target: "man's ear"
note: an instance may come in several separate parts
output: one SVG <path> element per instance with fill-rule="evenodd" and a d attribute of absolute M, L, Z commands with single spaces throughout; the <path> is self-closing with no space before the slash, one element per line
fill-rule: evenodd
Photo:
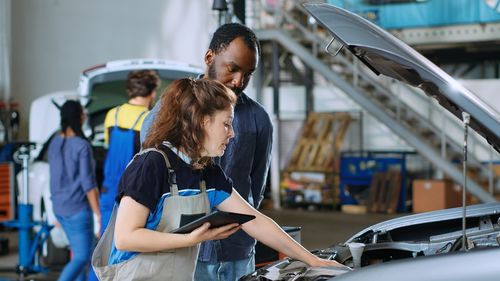
<path fill-rule="evenodd" d="M 214 52 L 210 49 L 208 49 L 205 55 L 204 59 L 206 66 L 210 66 L 213 62 L 215 56 Z"/>

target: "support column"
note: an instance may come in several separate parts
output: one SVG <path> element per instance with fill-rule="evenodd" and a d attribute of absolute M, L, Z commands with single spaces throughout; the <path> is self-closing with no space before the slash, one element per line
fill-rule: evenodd
<path fill-rule="evenodd" d="M 314 111 L 314 97 L 313 93 L 314 87 L 314 73 L 312 69 L 306 65 L 306 69 L 304 77 L 305 85 L 305 102 L 306 118 L 309 113 Z"/>
<path fill-rule="evenodd" d="M 11 0 L 4 0 L 0 2 L 0 100 L 2 100 L 8 104 L 11 98 L 11 91 L 10 87 L 11 79 L 10 80 L 11 72 Z"/>
<path fill-rule="evenodd" d="M 273 77 L 272 81 L 273 89 L 273 108 L 274 116 L 273 120 L 274 125 L 273 142 L 272 158 L 271 169 L 271 189 L 273 204 L 274 209 L 280 209 L 280 158 L 280 141 L 281 137 L 280 122 L 280 108 L 279 104 L 280 100 L 280 76 L 279 53 L 279 47 L 277 42 L 273 40 L 272 45 L 272 69 Z"/>

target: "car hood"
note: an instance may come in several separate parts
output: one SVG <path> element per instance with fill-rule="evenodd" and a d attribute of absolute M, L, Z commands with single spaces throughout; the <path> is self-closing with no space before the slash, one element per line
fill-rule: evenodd
<path fill-rule="evenodd" d="M 453 78 L 416 51 L 392 35 L 362 17 L 340 8 L 326 4 L 315 4 L 309 3 L 304 5 L 305 9 L 323 26 L 346 48 L 378 75 L 383 74 L 413 86 L 421 88 L 427 95 L 437 99 L 440 105 L 462 120 L 462 112 L 470 113 L 470 126 L 487 140 L 500 153 L 500 114 L 493 109 Z"/>
<path fill-rule="evenodd" d="M 456 220 L 462 217 L 463 208 L 458 207 L 443 210 L 439 210 L 420 214 L 415 214 L 389 220 L 376 224 L 364 229 L 351 237 L 345 242 L 347 243 L 358 240 L 363 237 L 378 233 L 386 233 L 396 229 L 403 231 L 404 228 L 413 229 L 422 225 L 431 223 L 436 224 L 446 221 Z M 500 202 L 495 202 L 489 203 L 468 206 L 466 212 L 468 219 L 476 217 L 477 218 L 489 215 L 500 214 Z"/>

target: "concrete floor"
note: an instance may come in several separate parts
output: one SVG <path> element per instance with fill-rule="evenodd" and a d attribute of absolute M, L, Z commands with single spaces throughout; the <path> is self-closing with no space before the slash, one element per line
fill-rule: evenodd
<path fill-rule="evenodd" d="M 359 231 L 367 227 L 376 223 L 402 215 L 370 214 L 365 214 L 361 215 L 355 214 L 347 214 L 336 211 L 311 211 L 299 209 L 284 209 L 279 211 L 271 210 L 265 210 L 262 212 L 274 219 L 281 226 L 301 226 L 301 244 L 309 250 L 319 249 L 327 247 L 331 245 L 344 242 Z"/>
<path fill-rule="evenodd" d="M 8 239 L 9 247 L 9 253 L 6 255 L 0 255 L 0 281 L 21 280 L 28 280 L 49 281 L 56 280 L 59 275 L 60 269 L 55 270 L 51 270 L 45 274 L 31 274 L 26 276 L 22 276 L 18 275 L 15 271 L 17 265 L 19 261 L 18 250 L 18 232 L 10 229 L 0 231 L 0 237 Z"/>
<path fill-rule="evenodd" d="M 273 210 L 263 210 L 264 213 L 275 220 L 280 226 L 297 226 L 301 227 L 301 243 L 309 250 L 324 248 L 334 244 L 341 243 L 364 228 L 373 224 L 379 222 L 395 217 L 394 215 L 372 214 L 356 215 L 343 213 L 335 211 L 311 211 L 299 209 L 284 209 L 279 211 Z M 17 232 L 11 231 L 2 231 L 0 237 L 9 237 L 9 246 L 10 250 L 8 255 L 0 256 L 0 281 L 11 280 L 56 280 L 60 269 L 51 269 L 50 273 L 45 274 L 29 275 L 23 279 L 13 272 L 5 272 L 4 269 L 14 269 L 18 263 L 17 246 Z"/>

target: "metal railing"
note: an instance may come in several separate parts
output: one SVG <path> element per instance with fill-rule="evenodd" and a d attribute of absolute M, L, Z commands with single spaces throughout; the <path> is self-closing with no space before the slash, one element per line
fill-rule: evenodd
<path fill-rule="evenodd" d="M 351 53 L 341 49 L 340 45 L 329 46 L 329 34 L 317 26 L 316 22 L 312 19 L 298 1 L 289 1 L 287 6 L 275 6 L 271 16 L 275 23 L 268 22 L 264 25 L 258 23 L 253 28 L 262 29 L 279 29 L 287 33 L 300 42 L 308 42 L 311 46 L 311 53 L 338 73 L 355 88 L 384 108 L 389 115 L 413 130 L 416 135 L 422 136 L 422 132 L 433 135 L 438 141 L 432 145 L 440 150 L 440 154 L 443 159 L 448 159 L 452 156 L 461 154 L 462 148 L 459 137 L 449 133 L 454 131 L 458 133 L 461 129 L 461 121 L 445 111 L 421 91 L 402 83 L 394 83 L 395 79 L 384 77 L 379 77 L 366 67 L 361 65 Z M 469 163 L 480 171 L 481 176 L 489 178 L 490 191 L 492 191 L 495 180 L 490 166 L 483 164 L 476 155 L 480 150 L 484 154 L 492 150 L 490 146 L 477 134 L 470 134 L 470 140 L 472 149 L 469 156 Z M 401 93 L 409 94 L 413 100 L 418 100 L 418 104 L 425 104 L 428 111 L 417 110 L 407 102 Z M 328 45 L 330 49 L 337 49 L 338 53 L 333 60 L 324 50 Z M 259 9 L 262 14 L 262 1 L 251 1 L 254 5 L 254 12 Z M 496 160 L 490 152 L 490 161 Z M 442 130 L 443 124 L 449 130 Z M 419 126 L 414 126 L 411 122 L 416 122 Z M 385 100 L 391 103 L 381 102 Z"/>

